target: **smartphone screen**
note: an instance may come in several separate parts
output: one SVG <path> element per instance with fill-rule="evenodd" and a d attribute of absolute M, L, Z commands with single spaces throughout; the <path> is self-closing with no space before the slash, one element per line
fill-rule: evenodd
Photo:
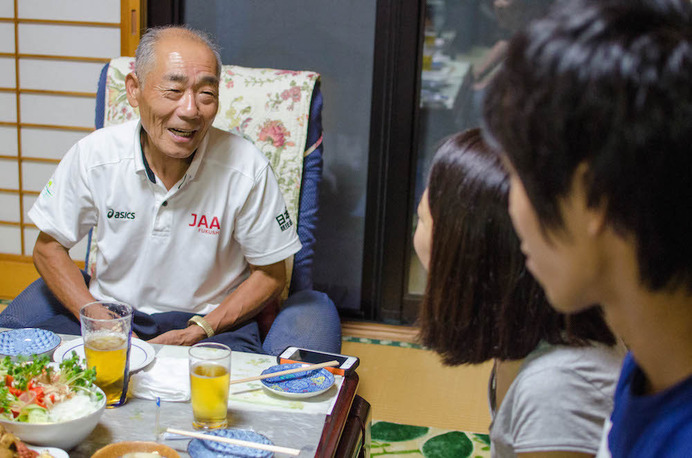
<path fill-rule="evenodd" d="M 317 353 L 299 349 L 291 355 L 290 355 L 285 359 L 307 362 L 307 363 L 316 364 L 327 362 L 335 360 L 338 361 L 340 366 L 344 364 L 348 358 L 341 356 Z"/>

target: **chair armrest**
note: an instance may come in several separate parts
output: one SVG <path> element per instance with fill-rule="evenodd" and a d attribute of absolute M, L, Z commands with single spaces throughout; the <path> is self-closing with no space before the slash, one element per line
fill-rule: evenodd
<path fill-rule="evenodd" d="M 319 143 L 318 147 L 304 158 L 299 207 L 299 213 L 297 225 L 297 232 L 302 245 L 301 249 L 294 257 L 294 262 L 290 288 L 290 292 L 293 293 L 307 289 L 313 289 L 313 262 L 316 239 L 316 227 L 318 219 L 319 201 L 319 189 L 322 178 L 323 160 L 323 144 Z M 319 82 L 315 84 L 311 102 L 309 126 L 307 136 L 306 149 L 320 141 L 323 132 L 321 115 L 323 102 Z"/>

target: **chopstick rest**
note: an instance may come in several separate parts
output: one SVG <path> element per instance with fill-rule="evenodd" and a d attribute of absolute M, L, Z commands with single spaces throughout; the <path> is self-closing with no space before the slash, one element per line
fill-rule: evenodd
<path fill-rule="evenodd" d="M 339 362 L 335 360 L 327 362 L 318 364 L 310 365 L 292 369 L 267 374 L 240 379 L 230 381 L 230 385 L 265 379 L 268 378 L 273 378 L 279 376 L 303 372 L 306 372 L 327 367 L 338 366 Z"/>
<path fill-rule="evenodd" d="M 298 456 L 301 450 L 273 445 L 263 444 L 236 439 L 227 438 L 223 437 L 171 428 L 167 428 L 166 431 L 170 433 L 188 437 L 233 445 L 269 451 L 276 453 L 281 453 L 293 456 Z"/>

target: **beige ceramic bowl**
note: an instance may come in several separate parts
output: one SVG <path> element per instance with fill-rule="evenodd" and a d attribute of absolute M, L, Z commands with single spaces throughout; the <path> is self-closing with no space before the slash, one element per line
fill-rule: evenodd
<path fill-rule="evenodd" d="M 153 442 L 128 441 L 111 444 L 100 449 L 93 454 L 91 458 L 119 458 L 128 453 L 134 453 L 138 452 L 143 453 L 152 453 L 156 452 L 163 458 L 180 458 L 180 455 L 174 450 L 167 446 Z"/>

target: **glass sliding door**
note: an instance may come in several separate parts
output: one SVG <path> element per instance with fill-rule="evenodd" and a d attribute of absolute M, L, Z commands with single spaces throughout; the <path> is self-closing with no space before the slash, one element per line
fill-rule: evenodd
<path fill-rule="evenodd" d="M 437 146 L 448 136 L 456 132 L 480 125 L 482 100 L 488 84 L 497 70 L 501 66 L 508 41 L 512 34 L 529 21 L 545 13 L 553 0 L 464 0 L 460 1 L 426 0 L 423 21 L 422 67 L 420 71 L 420 88 L 416 175 L 413 185 L 413 214 L 425 188 L 429 167 Z M 427 275 L 410 247 L 406 307 L 414 308 L 424 290 Z M 411 235 L 415 230 L 417 219 L 414 215 L 411 221 Z"/>
<path fill-rule="evenodd" d="M 363 259 L 373 71 L 376 3 L 370 0 L 351 0 L 347 2 L 332 0 L 188 0 L 183 2 L 182 23 L 207 31 L 218 39 L 223 63 L 252 67 L 315 71 L 321 74 L 321 88 L 324 98 L 323 120 L 324 130 L 324 168 L 320 199 L 320 208 L 314 269 L 315 289 L 325 292 L 333 299 L 344 315 L 361 316 L 361 283 L 363 275 Z"/>

